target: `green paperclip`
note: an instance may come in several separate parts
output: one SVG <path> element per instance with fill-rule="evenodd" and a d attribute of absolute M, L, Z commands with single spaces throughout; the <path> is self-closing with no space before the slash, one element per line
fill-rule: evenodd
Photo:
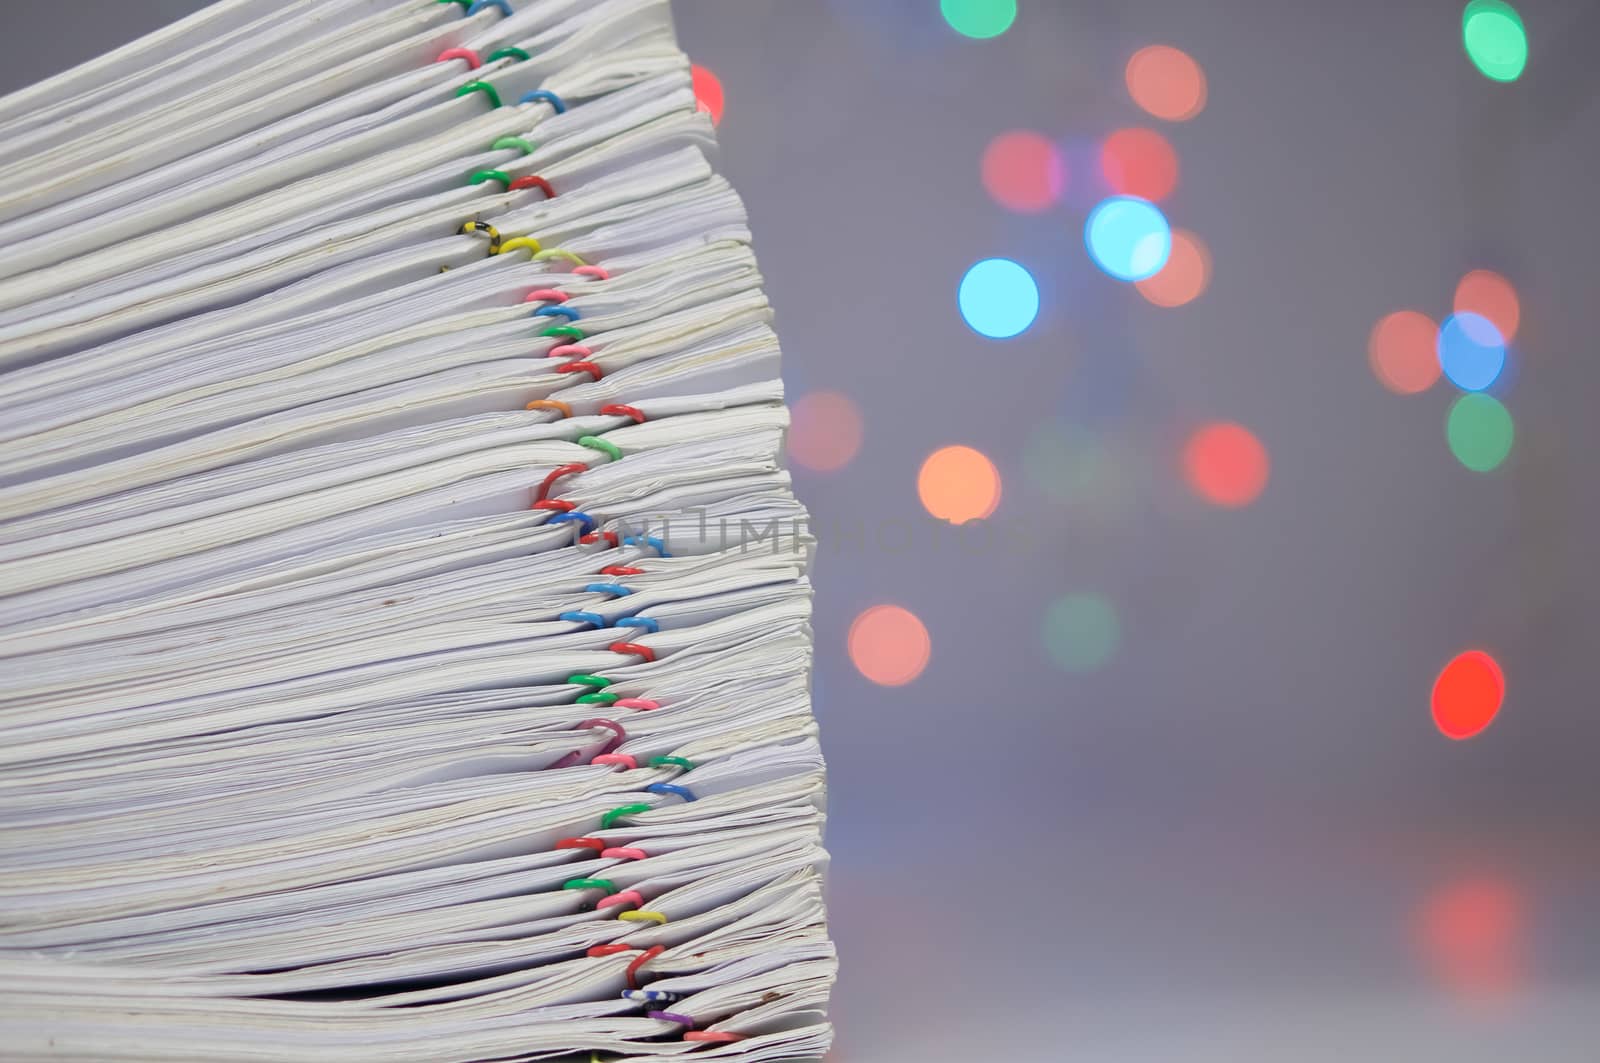
<path fill-rule="evenodd" d="M 613 826 L 616 820 L 625 817 L 652 810 L 654 806 L 646 803 L 639 803 L 618 807 L 604 814 L 601 819 L 601 829 L 608 829 Z"/>
<path fill-rule="evenodd" d="M 503 105 L 497 90 L 490 83 L 474 80 L 463 85 L 456 91 L 455 96 L 460 97 L 475 92 L 481 92 L 488 96 L 494 108 L 499 108 Z"/>
<path fill-rule="evenodd" d="M 591 435 L 580 437 L 577 442 L 582 445 L 605 452 L 614 460 L 622 460 L 623 452 L 613 442 Z"/>

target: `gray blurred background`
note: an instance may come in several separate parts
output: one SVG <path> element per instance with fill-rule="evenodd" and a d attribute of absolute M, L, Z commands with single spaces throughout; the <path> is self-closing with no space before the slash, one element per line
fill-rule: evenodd
<path fill-rule="evenodd" d="M 675 6 L 683 47 L 720 78 L 726 97 L 720 164 L 747 200 L 785 354 L 791 400 L 822 390 L 849 396 L 864 422 L 860 452 L 837 472 L 795 472 L 819 528 L 816 703 L 831 771 L 832 918 L 842 959 L 835 1063 L 1102 1060 L 1592 1060 L 1600 1057 L 1600 863 L 1595 666 L 1600 433 L 1594 165 L 1600 158 L 1600 4 L 1521 0 L 1532 57 L 1515 84 L 1489 82 L 1465 58 L 1455 0 L 1022 0 L 1016 26 L 990 41 L 953 33 L 933 0 L 682 0 Z M 1520 293 L 1523 320 L 1496 394 L 1516 417 L 1515 449 L 1493 473 L 1468 472 L 1445 445 L 1448 381 L 1414 397 L 1385 391 L 1367 362 L 1368 333 L 1385 313 L 1411 307 L 1441 319 L 1463 272 L 1498 270 Z M 1175 225 L 1201 233 L 1215 262 L 1208 289 L 1187 306 L 1161 309 L 1093 266 L 1082 243 L 1098 141 L 1124 126 L 1157 128 L 1177 150 L 1182 178 L 1163 206 Z M 0 91 L 26 84 L 204 6 L 193 0 L 106 0 L 58 6 L 4 0 Z M 1247 508 L 1209 506 L 1186 487 L 1178 455 L 1195 426 L 1220 419 L 1248 425 L 1271 455 L 1270 483 Z M 985 145 L 1013 128 L 1043 132 L 1066 153 L 1067 193 L 1048 211 L 1020 215 L 995 204 L 979 177 Z M 968 266 L 992 255 L 1024 262 L 1040 286 L 1040 317 L 1016 339 L 986 340 L 962 323 L 955 291 Z M 991 517 L 956 527 L 930 517 L 917 498 L 917 470 L 930 451 L 954 443 L 978 448 L 997 465 L 1004 492 Z M 1501 715 L 1472 741 L 1447 740 L 1430 718 L 1430 688 L 1446 661 L 1473 646 L 1492 652 L 1507 676 Z M 933 652 L 914 682 L 882 687 L 861 676 L 845 647 L 852 620 L 883 602 L 907 607 L 926 624 Z M 1179 46 L 1205 68 L 1209 101 L 1192 122 L 1164 123 L 1137 108 L 1122 81 L 1129 55 L 1152 42 Z M 1112 603 L 1120 635 L 1097 668 L 1066 671 L 1048 653 L 1045 616 L 1056 599 L 1086 592 Z"/>

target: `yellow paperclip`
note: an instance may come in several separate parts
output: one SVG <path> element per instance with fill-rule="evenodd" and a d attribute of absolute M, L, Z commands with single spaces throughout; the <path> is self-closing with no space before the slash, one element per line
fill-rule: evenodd
<path fill-rule="evenodd" d="M 537 260 L 543 261 L 558 258 L 562 258 L 570 261 L 577 265 L 587 265 L 584 259 L 574 253 L 563 248 L 553 248 L 537 252 L 533 257 Z"/>
<path fill-rule="evenodd" d="M 490 241 L 489 248 L 489 254 L 499 254 L 501 237 L 499 232 L 494 226 L 478 221 L 471 221 L 463 224 L 460 230 L 461 234 L 481 233 L 487 235 Z"/>
<path fill-rule="evenodd" d="M 634 922 L 654 922 L 658 924 L 667 924 L 668 918 L 661 912 L 641 910 L 624 911 L 617 916 L 619 920 Z"/>
<path fill-rule="evenodd" d="M 513 238 L 500 244 L 498 253 L 503 254 L 513 250 L 524 248 L 529 249 L 534 258 L 538 258 L 542 253 L 542 247 L 538 239 L 528 236 Z"/>

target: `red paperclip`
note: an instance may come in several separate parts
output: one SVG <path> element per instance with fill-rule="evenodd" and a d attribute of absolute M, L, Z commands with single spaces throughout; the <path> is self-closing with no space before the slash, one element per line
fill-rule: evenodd
<path fill-rule="evenodd" d="M 603 371 L 597 366 L 591 362 L 579 360 L 567 362 L 553 370 L 558 373 L 569 373 L 579 371 L 588 372 L 595 382 L 603 379 Z"/>
<path fill-rule="evenodd" d="M 645 950 L 643 954 L 630 963 L 625 971 L 629 989 L 640 989 L 636 975 L 644 965 L 665 951 L 665 946 L 655 945 Z"/>
<path fill-rule="evenodd" d="M 604 850 L 607 846 L 605 842 L 599 839 L 583 837 L 562 839 L 555 843 L 555 848 L 559 850 L 564 849 L 591 849 L 598 852 Z"/>
<path fill-rule="evenodd" d="M 555 198 L 557 194 L 549 182 L 541 176 L 535 175 L 528 175 L 519 177 L 511 181 L 508 187 L 510 191 L 517 191 L 529 188 L 536 187 L 543 191 L 547 199 Z"/>
<path fill-rule="evenodd" d="M 443 62 L 459 58 L 468 60 L 471 70 L 481 67 L 481 61 L 475 51 L 462 47 L 455 47 L 442 51 L 435 62 Z"/>
<path fill-rule="evenodd" d="M 550 489 L 556 480 L 564 476 L 587 470 L 588 466 L 580 462 L 560 466 L 553 470 L 542 482 L 536 495 L 535 508 L 553 508 L 540 506 L 547 498 Z M 569 503 L 564 511 L 569 511 L 573 507 Z"/>

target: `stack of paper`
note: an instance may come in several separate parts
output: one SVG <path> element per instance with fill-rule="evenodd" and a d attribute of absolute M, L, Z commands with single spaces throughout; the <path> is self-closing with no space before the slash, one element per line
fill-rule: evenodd
<path fill-rule="evenodd" d="M 824 1011 L 835 968 L 821 897 L 823 769 L 808 699 L 810 533 L 783 466 L 778 350 L 739 199 L 707 161 L 714 143 L 662 0 L 225 0 L 167 29 L 0 101 L 0 663 L 0 1053 L 9 1059 L 166 1060 L 816 1059 L 830 1042 Z"/>

